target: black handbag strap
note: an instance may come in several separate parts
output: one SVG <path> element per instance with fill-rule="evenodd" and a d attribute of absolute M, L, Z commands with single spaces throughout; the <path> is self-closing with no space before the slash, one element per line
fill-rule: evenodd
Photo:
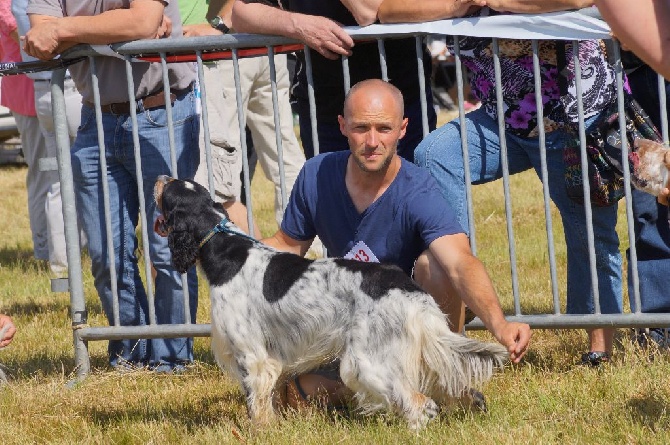
<path fill-rule="evenodd" d="M 566 48 L 566 42 L 563 40 L 556 40 L 556 52 L 558 76 L 559 92 L 561 96 L 565 96 L 568 90 L 567 81 L 567 77 Z"/>

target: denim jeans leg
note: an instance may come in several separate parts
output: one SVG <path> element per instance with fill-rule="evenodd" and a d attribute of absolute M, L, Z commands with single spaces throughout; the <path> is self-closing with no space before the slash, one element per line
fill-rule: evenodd
<path fill-rule="evenodd" d="M 465 176 L 459 119 L 455 119 L 432 132 L 419 144 L 415 151 L 415 162 L 420 166 L 428 169 L 439 185 L 443 195 L 455 213 L 458 220 L 466 234 L 470 235 L 468 221 Z M 465 116 L 471 183 L 480 184 L 499 179 L 502 175 L 500 144 L 497 124 L 482 108 L 469 113 Z M 510 173 L 517 173 L 531 167 L 526 155 L 508 144 Z"/>
<path fill-rule="evenodd" d="M 79 217 L 88 240 L 88 250 L 91 260 L 94 283 L 109 323 L 114 325 L 113 300 L 113 287 L 118 293 L 119 321 L 122 326 L 138 326 L 147 324 L 148 305 L 137 266 L 135 227 L 137 223 L 137 193 L 133 178 L 118 161 L 115 155 L 114 134 L 120 118 L 110 114 L 103 114 L 103 125 L 105 134 L 107 177 L 101 175 L 97 130 L 94 110 L 84 105 L 81 111 L 81 125 L 71 153 L 76 202 Z M 148 340 L 114 340 L 109 342 L 109 358 L 112 367 L 127 361 L 140 366 L 148 362 Z M 108 183 L 112 227 L 114 260 L 117 282 L 112 286 L 103 201 L 102 180 Z"/>
<path fill-rule="evenodd" d="M 159 213 L 153 198 L 153 188 L 157 177 L 162 174 L 175 174 L 171 170 L 170 146 L 167 128 L 167 111 L 163 108 L 138 111 L 138 129 L 141 141 L 142 181 L 146 209 L 150 257 L 156 273 L 155 286 L 155 310 L 157 324 L 179 324 L 186 323 L 181 275 L 173 268 L 167 239 L 159 236 L 151 228 Z M 192 91 L 177 98 L 172 107 L 172 111 L 177 169 L 177 177 L 184 179 L 193 179 L 199 163 L 199 123 L 195 110 L 195 103 Z M 162 339 L 151 339 L 149 363 L 152 367 L 164 365 L 168 367 L 193 361 L 192 338 L 182 338 Z M 190 322 L 194 324 L 197 307 L 198 288 L 195 265 L 187 272 L 187 279 L 189 296 Z M 128 131 L 124 140 L 126 152 L 126 167 L 133 172 L 135 167 L 134 158 L 129 156 L 132 151 L 132 136 Z"/>
<path fill-rule="evenodd" d="M 583 205 L 575 202 L 568 198 L 565 187 L 563 153 L 565 133 L 559 130 L 548 134 L 546 139 L 547 151 L 547 162 L 550 197 L 559 210 L 562 220 L 567 252 L 567 314 L 583 314 L 594 313 L 595 304 L 591 290 L 591 278 L 589 264 L 589 252 L 587 238 L 586 213 Z M 621 275 L 622 260 L 619 248 L 619 239 L 615 229 L 617 218 L 617 205 L 607 207 L 592 207 L 592 215 L 596 269 L 598 284 L 600 308 L 602 313 L 622 313 L 622 288 Z M 538 143 L 534 142 L 528 151 L 539 177 L 540 165 Z"/>

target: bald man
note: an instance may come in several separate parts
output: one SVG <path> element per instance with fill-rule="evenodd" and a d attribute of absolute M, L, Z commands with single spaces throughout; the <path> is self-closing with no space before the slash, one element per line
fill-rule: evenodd
<path fill-rule="evenodd" d="M 345 99 L 343 115 L 338 117 L 341 132 L 348 140 L 349 150 L 323 154 L 309 160 L 303 167 L 294 186 L 281 226 L 277 233 L 263 242 L 278 249 L 304 255 L 317 234 L 331 256 L 396 264 L 432 295 L 449 319 L 453 331 L 460 332 L 463 328 L 464 316 L 463 303 L 467 304 L 493 334 L 497 340 L 507 348 L 514 362 L 519 362 L 526 351 L 531 335 L 529 325 L 506 321 L 489 277 L 483 265 L 471 252 L 467 238 L 430 174 L 397 155 L 397 143 L 405 134 L 408 121 L 403 115 L 403 96 L 396 87 L 377 79 L 369 79 L 354 85 Z M 327 403 L 337 404 L 346 393 L 336 368 L 295 377 L 287 385 L 287 402 L 294 407 L 318 394 L 324 396 Z"/>

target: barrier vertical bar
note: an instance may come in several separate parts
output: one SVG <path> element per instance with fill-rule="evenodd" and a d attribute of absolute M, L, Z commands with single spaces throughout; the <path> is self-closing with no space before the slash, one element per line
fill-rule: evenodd
<path fill-rule="evenodd" d="M 417 61 L 417 70 L 419 85 L 419 94 L 422 113 L 422 126 L 424 139 L 428 135 L 429 131 L 427 112 L 427 103 L 426 92 L 425 75 L 423 63 L 423 47 L 422 42 L 424 37 L 419 35 L 415 37 L 415 46 Z"/>
<path fill-rule="evenodd" d="M 477 253 L 477 248 L 472 197 L 472 185 L 467 130 L 467 126 L 465 118 L 464 101 L 465 101 L 464 94 L 463 69 L 460 53 L 460 42 L 458 36 L 453 36 L 453 43 L 457 88 L 460 133 L 464 172 L 464 178 L 466 190 L 466 196 L 470 247 L 475 256 Z"/>
<path fill-rule="evenodd" d="M 210 192 L 210 196 L 214 201 L 215 197 L 215 186 L 213 178 L 212 169 L 211 140 L 209 124 L 209 120 L 207 102 L 206 81 L 205 83 L 202 55 L 202 51 L 196 51 L 198 82 L 198 86 L 200 95 L 202 127 L 204 132 L 205 158 L 207 172 L 208 188 Z"/>
<path fill-rule="evenodd" d="M 387 59 L 385 49 L 384 39 L 378 38 L 377 41 L 378 49 L 380 57 L 380 64 L 382 80 L 388 82 L 389 80 L 388 76 Z"/>
<path fill-rule="evenodd" d="M 314 83 L 311 58 L 311 49 L 307 46 L 305 46 L 304 51 L 305 59 L 308 97 L 310 114 L 310 120 L 312 137 L 314 156 L 320 154 L 319 145 L 318 127 L 317 120 L 314 87 Z"/>
<path fill-rule="evenodd" d="M 243 106 L 240 75 L 238 49 L 233 47 L 232 52 L 232 56 L 234 72 L 234 76 L 236 91 L 236 100 L 238 119 L 238 123 L 240 134 L 240 142 L 242 150 L 243 182 L 245 189 L 245 194 L 247 210 L 247 218 L 250 236 L 254 234 L 254 224 L 251 197 L 251 190 L 248 157 L 248 149 L 246 141 L 245 120 L 245 115 Z"/>
<path fill-rule="evenodd" d="M 90 361 L 87 341 L 83 340 L 79 335 L 79 330 L 88 326 L 88 317 L 83 286 L 83 280 L 78 220 L 76 212 L 74 187 L 70 153 L 70 139 L 66 116 L 64 89 L 65 69 L 60 69 L 52 72 L 51 85 L 51 91 L 54 125 L 57 148 L 57 161 L 61 187 L 62 207 L 66 245 L 66 253 L 68 265 L 68 279 L 70 295 L 70 310 L 71 324 L 73 331 L 73 342 L 75 357 L 75 368 L 77 379 L 81 380 L 90 373 Z"/>
<path fill-rule="evenodd" d="M 589 262 L 591 278 L 591 288 L 594 300 L 595 313 L 600 314 L 599 290 L 597 277 L 595 252 L 594 245 L 594 237 L 592 211 L 590 195 L 590 183 L 588 177 L 588 170 L 584 116 L 581 68 L 579 58 L 579 41 L 572 41 L 574 73 L 576 82 L 576 95 L 578 115 L 578 124 L 580 143 L 581 163 L 584 198 L 584 206 L 586 217 L 587 241 L 589 253 Z"/>
<path fill-rule="evenodd" d="M 515 239 L 512 221 L 512 207 L 510 189 L 508 153 L 505 127 L 502 88 L 500 57 L 499 42 L 497 38 L 492 38 L 495 79 L 496 95 L 497 114 L 503 176 L 503 185 L 508 242 L 513 294 L 516 314 L 520 314 L 518 275 L 517 269 L 515 246 Z"/>
<path fill-rule="evenodd" d="M 547 244 L 549 260 L 550 274 L 554 314 L 560 314 L 560 306 L 556 265 L 555 252 L 555 248 L 553 236 L 553 226 L 550 205 L 549 183 L 547 163 L 546 138 L 544 123 L 544 114 L 542 94 L 542 87 L 539 58 L 539 44 L 537 40 L 532 40 L 533 67 L 536 105 L 537 111 L 537 122 L 538 136 L 540 144 L 541 178 L 543 194 L 545 220 L 545 224 L 547 235 Z"/>
<path fill-rule="evenodd" d="M 287 197 L 285 173 L 283 158 L 283 148 L 281 128 L 281 121 L 279 111 L 276 72 L 276 67 L 274 57 L 275 54 L 274 47 L 268 45 L 268 57 L 270 72 L 271 90 L 272 94 L 273 112 L 275 128 L 275 135 L 278 154 L 278 162 L 280 181 L 280 190 L 281 206 L 283 210 L 287 204 Z"/>
<path fill-rule="evenodd" d="M 141 233 L 141 237 L 144 249 L 145 283 L 147 294 L 149 310 L 149 321 L 150 325 L 156 325 L 155 300 L 152 276 L 152 266 L 148 248 L 149 244 L 148 238 L 146 206 L 144 195 L 144 185 L 142 179 L 142 169 L 141 148 L 139 137 L 137 115 L 137 102 L 135 96 L 135 92 L 131 58 L 126 56 L 125 61 L 131 123 L 132 127 L 132 136 L 134 149 L 135 171 L 137 182 L 138 201 L 140 209 Z M 160 57 L 163 61 L 164 54 Z"/>

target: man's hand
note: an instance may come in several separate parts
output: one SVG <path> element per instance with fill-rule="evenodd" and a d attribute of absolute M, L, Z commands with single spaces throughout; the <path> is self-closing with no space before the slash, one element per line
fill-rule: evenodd
<path fill-rule="evenodd" d="M 324 17 L 299 14 L 294 14 L 295 25 L 294 26 L 298 33 L 299 39 L 328 59 L 336 60 L 343 55 L 349 56 L 352 54 L 351 49 L 354 45 L 353 39 L 342 28 L 338 23 L 330 19 Z"/>
<path fill-rule="evenodd" d="M 192 25 L 187 25 L 183 26 L 183 37 L 206 36 L 211 36 L 222 35 L 222 32 L 214 28 L 209 24 L 196 24 Z"/>
<path fill-rule="evenodd" d="M 529 324 L 514 322 L 506 322 L 501 328 L 497 329 L 494 334 L 496 338 L 502 345 L 506 347 L 510 355 L 510 358 L 513 363 L 519 363 L 522 357 L 526 354 L 529 342 L 532 335 Z"/>
<path fill-rule="evenodd" d="M 12 340 L 15 334 L 16 329 L 10 317 L 2 314 L 0 314 L 0 348 L 7 346 Z"/>
<path fill-rule="evenodd" d="M 170 18 L 163 13 L 161 24 L 157 31 L 155 38 L 159 39 L 162 38 L 166 38 L 170 36 L 172 32 L 172 22 Z"/>
<path fill-rule="evenodd" d="M 49 60 L 53 58 L 58 54 L 59 48 L 61 43 L 58 36 L 58 18 L 49 17 L 45 18 L 34 24 L 32 28 L 27 32 L 23 40 L 24 44 L 23 48 L 26 53 L 41 60 Z"/>

